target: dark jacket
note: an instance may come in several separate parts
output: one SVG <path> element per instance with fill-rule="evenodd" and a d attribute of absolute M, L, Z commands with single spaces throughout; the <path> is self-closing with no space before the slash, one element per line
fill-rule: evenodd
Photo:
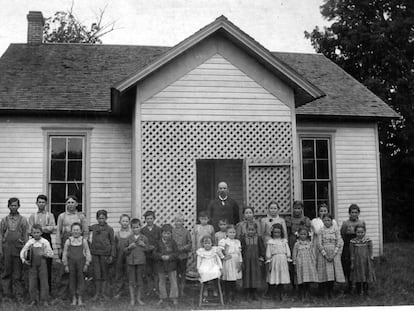
<path fill-rule="evenodd" d="M 178 250 L 177 245 L 171 237 L 171 240 L 164 242 L 162 239 L 158 241 L 153 252 L 153 257 L 156 262 L 157 273 L 159 273 L 175 271 L 176 270 L 178 255 Z M 171 256 L 168 260 L 164 261 L 161 257 L 165 255 Z"/>

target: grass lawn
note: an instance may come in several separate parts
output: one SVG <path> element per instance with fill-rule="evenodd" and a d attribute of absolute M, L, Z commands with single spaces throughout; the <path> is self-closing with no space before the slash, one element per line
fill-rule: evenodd
<path fill-rule="evenodd" d="M 241 293 L 232 305 L 222 307 L 228 309 L 248 309 L 304 307 L 377 306 L 402 305 L 414 305 L 414 267 L 412 263 L 414 256 L 414 243 L 389 243 L 384 245 L 384 256 L 376 259 L 375 265 L 376 269 L 377 283 L 370 287 L 369 297 L 364 298 L 349 296 L 342 294 L 344 286 L 335 284 L 335 296 L 330 300 L 313 295 L 310 299 L 302 302 L 291 291 L 290 286 L 286 286 L 282 302 L 266 299 L 256 302 L 250 302 L 246 301 Z M 69 302 L 61 303 L 48 307 L 30 307 L 24 304 L 6 303 L 1 305 L 0 310 L 14 311 L 31 310 L 83 310 L 87 311 L 110 310 L 160 310 L 164 309 L 175 310 L 183 310 L 198 309 L 198 301 L 199 287 L 197 283 L 188 283 L 186 290 L 187 296 L 180 300 L 178 306 L 174 307 L 170 305 L 159 307 L 155 306 L 156 298 L 144 299 L 146 306 L 141 307 L 129 307 L 129 297 L 124 297 L 118 300 L 113 300 L 93 303 L 86 296 L 85 307 L 70 307 Z M 316 286 L 312 286 L 312 293 L 316 295 Z M 204 309 L 222 308 L 219 306 L 206 307 Z"/>

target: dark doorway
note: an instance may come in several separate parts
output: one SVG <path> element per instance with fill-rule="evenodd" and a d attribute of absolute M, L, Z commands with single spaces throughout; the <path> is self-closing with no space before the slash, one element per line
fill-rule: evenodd
<path fill-rule="evenodd" d="M 234 160 L 206 160 L 196 160 L 197 180 L 197 220 L 198 218 L 198 213 L 203 210 L 207 210 L 210 201 L 215 198 L 218 184 L 219 182 L 223 181 L 228 184 L 230 195 L 238 204 L 240 208 L 243 206 L 244 199 L 243 165 L 243 160 L 236 159 Z"/>

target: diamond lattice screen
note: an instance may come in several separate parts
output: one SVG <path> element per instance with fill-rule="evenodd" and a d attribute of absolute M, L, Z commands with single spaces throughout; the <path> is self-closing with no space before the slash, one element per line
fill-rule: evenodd
<path fill-rule="evenodd" d="M 196 204 L 196 159 L 248 159 L 255 162 L 266 163 L 273 162 L 281 159 L 285 162 L 292 158 L 292 146 L 291 123 L 287 122 L 142 122 L 142 207 L 143 213 L 149 209 L 156 211 L 158 224 L 170 223 L 177 212 L 184 214 L 187 228 L 192 228 L 195 222 Z M 289 174 L 280 173 L 275 176 L 273 170 L 268 174 L 262 174 L 263 178 L 283 178 L 282 184 L 290 184 L 290 178 Z M 252 184 L 254 191 L 261 194 L 265 192 L 260 188 L 267 183 L 257 180 L 256 184 Z"/>
<path fill-rule="evenodd" d="M 273 200 L 277 201 L 280 207 L 280 214 L 289 214 L 292 197 L 291 199 L 291 173 L 290 166 L 249 166 L 248 183 L 248 202 L 250 206 L 252 206 L 257 214 L 266 214 L 267 205 Z"/>

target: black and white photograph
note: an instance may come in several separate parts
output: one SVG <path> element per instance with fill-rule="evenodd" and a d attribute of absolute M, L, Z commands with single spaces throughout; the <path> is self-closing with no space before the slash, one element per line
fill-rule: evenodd
<path fill-rule="evenodd" d="M 143 310 L 311 310 L 355 309 L 409 310 L 414 303 L 414 207 L 414 1 L 407 0 L 57 0 L 0 0 L 0 310 L 80 310 L 84 311 Z"/>

